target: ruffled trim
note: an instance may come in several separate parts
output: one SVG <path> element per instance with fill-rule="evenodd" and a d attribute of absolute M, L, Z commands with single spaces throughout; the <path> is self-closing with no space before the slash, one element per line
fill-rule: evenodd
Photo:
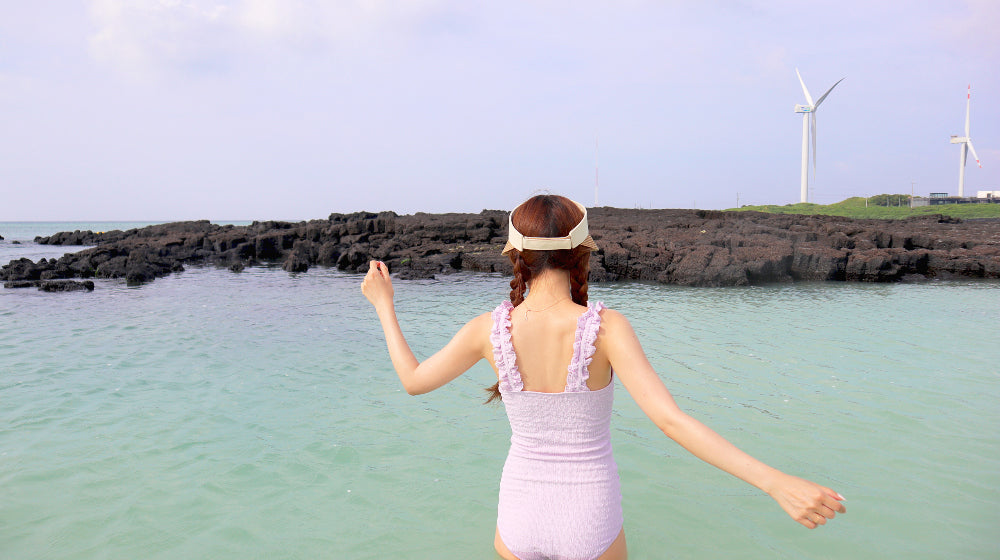
<path fill-rule="evenodd" d="M 492 313 L 493 326 L 491 330 L 490 339 L 493 348 L 494 360 L 498 370 L 500 383 L 499 387 L 501 392 L 514 392 L 523 390 L 523 383 L 519 372 L 516 366 L 516 357 L 511 338 L 511 323 L 510 314 L 513 307 L 510 301 L 504 300 Z"/>
<path fill-rule="evenodd" d="M 578 319 L 574 345 L 573 357 L 568 369 L 566 392 L 582 392 L 591 390 L 586 385 L 589 376 L 589 366 L 596 350 L 595 343 L 600 330 L 601 320 L 600 313 L 605 307 L 601 301 L 592 304 L 588 303 L 588 310 L 582 314 Z"/>

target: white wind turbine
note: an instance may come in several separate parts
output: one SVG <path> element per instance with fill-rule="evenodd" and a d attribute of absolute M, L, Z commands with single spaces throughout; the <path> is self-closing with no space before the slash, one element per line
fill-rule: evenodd
<path fill-rule="evenodd" d="M 965 136 L 951 136 L 951 144 L 961 144 L 960 159 L 960 170 L 958 196 L 964 197 L 965 170 L 968 152 L 971 151 L 973 156 L 981 169 L 982 167 L 981 163 L 974 149 L 970 136 L 970 115 L 971 93 L 971 83 L 968 87 L 965 127 Z"/>
<path fill-rule="evenodd" d="M 795 113 L 803 113 L 802 161 L 801 166 L 801 202 L 808 202 L 808 162 L 810 130 L 811 128 L 811 140 L 813 159 L 813 173 L 815 177 L 816 159 L 816 111 L 820 105 L 830 93 L 844 78 L 842 78 L 832 86 L 814 103 L 812 98 L 797 68 L 796 73 L 798 77 L 807 101 L 806 105 L 799 104 L 795 105 Z"/>

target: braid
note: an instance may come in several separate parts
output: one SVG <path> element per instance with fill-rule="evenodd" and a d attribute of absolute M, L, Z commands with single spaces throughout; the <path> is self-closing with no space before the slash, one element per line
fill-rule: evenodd
<path fill-rule="evenodd" d="M 525 262 L 521 253 L 515 250 L 516 257 L 512 256 L 514 277 L 510 282 L 511 289 L 510 296 L 511 303 L 515 306 L 519 305 L 523 302 L 527 286 L 527 282 L 531 277 L 531 271 Z"/>
<path fill-rule="evenodd" d="M 499 380 L 495 384 L 485 389 L 485 390 L 489 395 L 488 399 L 483 404 L 488 404 L 495 401 L 502 401 L 502 396 L 499 389 Z"/>
<path fill-rule="evenodd" d="M 514 306 L 520 305 L 523 301 L 527 287 L 527 280 L 530 280 L 531 275 L 531 271 L 519 251 L 514 250 L 510 256 L 513 266 L 513 277 L 510 283 L 511 289 L 509 298 Z M 496 400 L 502 400 L 502 396 L 499 390 L 499 381 L 485 390 L 490 395 L 485 402 L 487 404 Z"/>
<path fill-rule="evenodd" d="M 570 270 L 571 290 L 573 300 L 575 304 L 586 306 L 588 302 L 588 291 L 589 259 L 590 255 L 588 249 L 585 256 L 581 257 L 582 265 L 574 267 Z"/>

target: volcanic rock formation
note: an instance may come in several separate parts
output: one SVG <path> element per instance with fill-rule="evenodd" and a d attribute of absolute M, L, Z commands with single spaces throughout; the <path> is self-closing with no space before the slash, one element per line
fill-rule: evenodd
<path fill-rule="evenodd" d="M 590 231 L 600 247 L 591 260 L 591 281 L 633 279 L 692 286 L 733 286 L 795 281 L 830 280 L 881 282 L 953 277 L 1000 278 L 1000 219 L 960 220 L 935 215 L 901 220 L 858 220 L 840 217 L 692 210 L 634 210 L 603 207 L 589 210 Z M 327 219 L 296 223 L 269 221 L 243 226 L 221 226 L 202 221 L 170 223 L 126 231 L 96 232 L 65 232 L 34 240 L 40 244 L 94 246 L 58 259 L 16 260 L 0 268 L 0 280 L 10 282 L 81 278 L 124 278 L 129 284 L 144 283 L 191 265 L 218 265 L 238 272 L 246 266 L 273 263 L 292 273 L 303 273 L 313 266 L 336 267 L 344 271 L 362 272 L 372 258 L 384 261 L 401 278 L 425 278 L 461 270 L 510 274 L 510 262 L 499 253 L 506 240 L 506 212 L 485 210 L 477 214 L 430 214 L 398 215 L 394 212 L 333 214 Z"/>

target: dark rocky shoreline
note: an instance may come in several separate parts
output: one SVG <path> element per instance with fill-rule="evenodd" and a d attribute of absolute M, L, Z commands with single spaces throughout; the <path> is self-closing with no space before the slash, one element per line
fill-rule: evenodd
<path fill-rule="evenodd" d="M 590 229 L 600 248 L 591 261 L 591 281 L 633 279 L 692 286 L 734 286 L 812 280 L 887 282 L 959 277 L 1000 278 L 1000 219 L 960 220 L 937 215 L 901 220 L 858 220 L 840 217 L 690 210 L 635 210 L 603 207 L 589 210 Z M 89 231 L 64 232 L 35 240 L 39 244 L 93 247 L 55 259 L 15 260 L 0 268 L 0 278 L 8 288 L 35 286 L 45 290 L 92 289 L 93 284 L 68 281 L 74 278 L 123 278 L 130 284 L 145 283 L 192 265 L 219 265 L 237 272 L 248 266 L 279 263 L 285 271 L 301 273 L 316 265 L 362 272 L 370 259 L 383 260 L 401 279 L 426 278 L 459 270 L 510 273 L 510 262 L 499 253 L 506 240 L 506 211 L 486 211 L 476 214 L 430 214 L 398 215 L 393 212 L 333 214 L 327 219 L 296 223 L 268 221 L 245 226 L 219 226 L 206 221 L 178 222 L 132 230 L 97 233 Z"/>

